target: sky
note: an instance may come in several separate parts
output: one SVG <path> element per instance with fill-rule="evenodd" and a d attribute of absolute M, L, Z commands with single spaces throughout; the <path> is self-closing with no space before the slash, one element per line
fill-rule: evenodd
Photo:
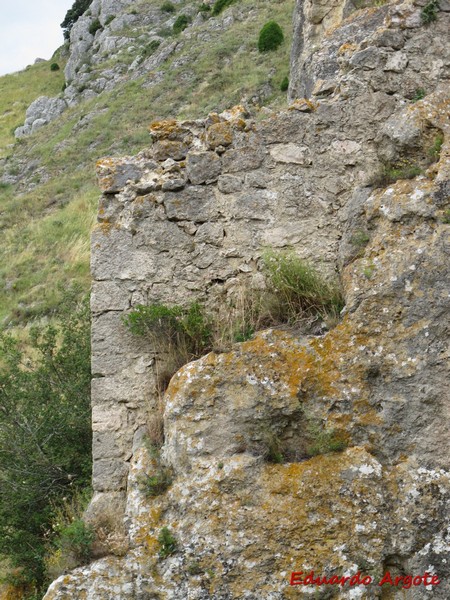
<path fill-rule="evenodd" d="M 24 69 L 27 65 L 32 64 L 37 57 L 49 59 L 57 48 L 63 44 L 64 40 L 60 24 L 63 20 L 67 11 L 73 4 L 75 0 L 0 0 L 0 75 Z"/>

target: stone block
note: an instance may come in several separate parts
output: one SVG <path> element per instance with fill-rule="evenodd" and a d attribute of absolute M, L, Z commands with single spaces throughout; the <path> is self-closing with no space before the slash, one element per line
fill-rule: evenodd
<path fill-rule="evenodd" d="M 131 157 L 115 158 L 107 157 L 99 160 L 96 166 L 98 182 L 100 189 L 105 193 L 117 193 L 123 190 L 128 181 L 137 182 L 141 178 L 143 171 L 143 165 L 139 163 Z"/>
<path fill-rule="evenodd" d="M 299 146 L 292 143 L 286 144 L 278 144 L 272 147 L 269 153 L 276 162 L 285 163 L 291 163 L 309 167 L 312 163 L 309 148 L 305 146 Z"/>
<path fill-rule="evenodd" d="M 187 177 L 194 185 L 206 183 L 216 182 L 221 172 L 221 159 L 213 152 L 191 152 L 187 157 L 186 166 Z"/>
<path fill-rule="evenodd" d="M 109 310 L 124 310 L 128 308 L 130 304 L 130 293 L 127 289 L 112 281 L 94 281 L 92 285 L 91 294 L 91 310 L 94 312 L 101 312 Z"/>
<path fill-rule="evenodd" d="M 205 187 L 195 186 L 190 186 L 179 192 L 168 192 L 164 194 L 163 203 L 166 210 L 167 218 L 177 221 L 192 221 L 202 223 L 217 219 L 219 213 L 216 199 L 213 190 Z"/>

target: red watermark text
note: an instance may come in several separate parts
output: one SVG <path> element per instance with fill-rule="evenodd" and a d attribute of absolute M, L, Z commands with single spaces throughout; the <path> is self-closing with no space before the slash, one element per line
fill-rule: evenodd
<path fill-rule="evenodd" d="M 343 576 L 333 575 L 329 577 L 323 576 L 316 576 L 314 571 L 306 572 L 291 572 L 290 583 L 291 586 L 300 585 L 311 585 L 320 586 L 324 585 L 357 586 L 363 585 L 367 586 L 372 584 L 380 586 L 387 585 L 395 587 L 400 587 L 404 589 L 409 589 L 413 586 L 435 586 L 441 583 L 437 575 L 426 572 L 422 575 L 414 575 L 392 576 L 388 570 L 379 581 L 374 581 L 373 577 L 363 574 L 359 571 L 355 574 L 351 576 Z"/>

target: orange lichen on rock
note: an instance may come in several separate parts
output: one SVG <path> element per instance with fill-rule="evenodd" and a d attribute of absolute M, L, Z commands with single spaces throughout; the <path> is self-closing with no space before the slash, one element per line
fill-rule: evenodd
<path fill-rule="evenodd" d="M 233 129 L 231 123 L 227 121 L 216 123 L 210 126 L 207 131 L 207 142 L 210 148 L 213 149 L 217 148 L 219 146 L 228 146 L 232 144 L 233 140 Z"/>

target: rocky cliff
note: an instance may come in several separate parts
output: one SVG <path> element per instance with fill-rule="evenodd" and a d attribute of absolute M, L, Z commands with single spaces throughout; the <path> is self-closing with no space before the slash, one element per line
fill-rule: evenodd
<path fill-rule="evenodd" d="M 97 167 L 102 196 L 92 243 L 94 497 L 86 516 L 103 534 L 95 562 L 60 577 L 49 589 L 44 599 L 277 599 L 312 596 L 323 598 L 449 598 L 448 561 L 448 412 L 449 232 L 449 52 L 446 44 L 450 7 L 446 1 L 324 2 L 310 0 L 296 4 L 289 110 L 262 112 L 256 120 L 241 107 L 197 121 L 168 120 L 151 123 L 152 146 L 135 157 L 101 159 Z M 213 352 L 177 371 L 162 398 L 156 380 L 165 358 L 148 341 L 133 336 L 123 325 L 123 315 L 137 304 L 203 302 L 212 310 L 232 302 L 239 290 L 264 288 L 261 256 L 265 247 L 292 249 L 298 256 L 316 262 L 327 276 L 340 272 L 346 304 L 337 326 L 304 332 L 270 329 L 221 352 Z M 290 586 L 292 571 L 323 576 L 369 578 L 354 585 Z M 345 450 L 322 447 L 312 458 L 303 452 L 311 422 L 318 423 L 317 439 L 335 435 L 345 442 Z M 144 493 L 142 482 L 161 468 L 159 461 L 172 471 L 171 485 L 154 499 Z M 283 443 L 289 463 L 269 463 L 262 448 L 267 430 Z M 165 436 L 160 459 L 154 456 L 146 443 L 153 421 L 162 412 Z M 394 584 L 377 585 L 388 571 Z M 407 575 L 430 577 L 412 585 Z"/>

